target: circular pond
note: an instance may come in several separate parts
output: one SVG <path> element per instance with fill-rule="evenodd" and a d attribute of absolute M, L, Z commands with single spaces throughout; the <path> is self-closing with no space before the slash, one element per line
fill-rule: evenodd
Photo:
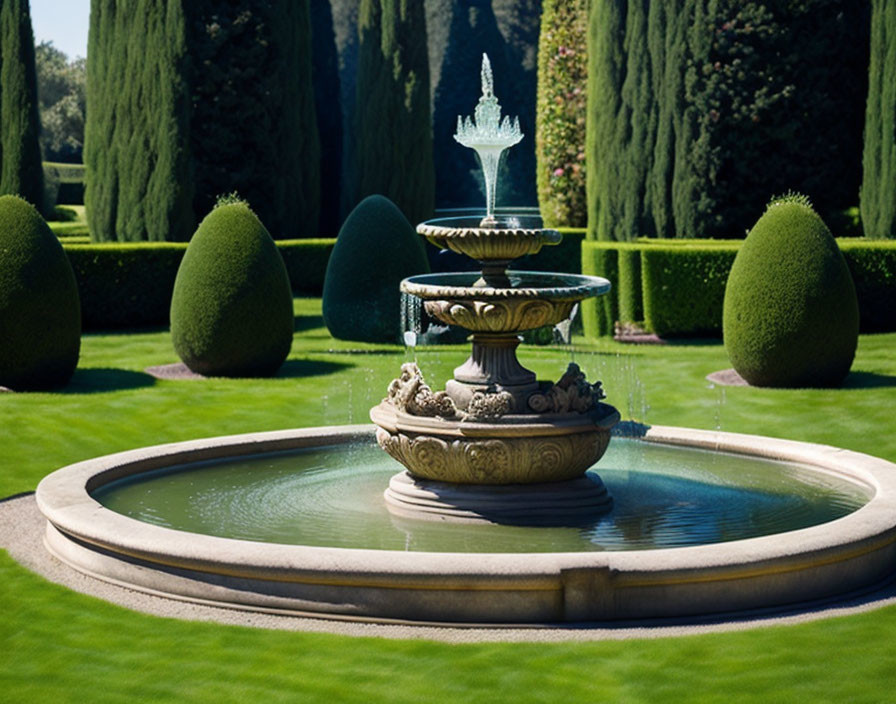
<path fill-rule="evenodd" d="M 603 550 L 637 550 L 690 546 L 749 538 L 800 529 L 840 518 L 865 504 L 873 492 L 866 486 L 797 464 L 705 450 L 647 443 L 616 437 L 599 465 L 599 473 L 615 503 L 612 510 L 582 527 L 527 527 L 438 522 L 397 518 L 388 511 L 382 494 L 392 475 L 403 468 L 372 442 L 360 442 L 176 466 L 123 479 L 101 487 L 91 495 L 101 504 L 118 513 L 158 526 L 228 538 L 311 546 L 430 552 L 572 552 Z"/>
<path fill-rule="evenodd" d="M 446 524 L 394 518 L 384 508 L 381 495 L 397 465 L 374 449 L 371 425 L 293 430 L 206 439 L 140 449 L 74 464 L 45 477 L 36 491 L 37 504 L 47 519 L 45 542 L 51 553 L 81 572 L 132 588 L 176 598 L 243 609 L 312 614 L 324 617 L 427 622 L 537 623 L 676 618 L 797 604 L 872 587 L 892 577 L 896 563 L 896 465 L 884 460 L 831 447 L 746 435 L 654 426 L 640 440 L 615 439 L 597 469 L 616 500 L 613 512 L 588 526 L 544 528 Z"/>

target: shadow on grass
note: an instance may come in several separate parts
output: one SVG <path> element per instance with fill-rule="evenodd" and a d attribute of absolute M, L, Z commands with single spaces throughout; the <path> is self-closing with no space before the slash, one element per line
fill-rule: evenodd
<path fill-rule="evenodd" d="M 703 347 L 716 346 L 722 346 L 724 341 L 720 338 L 706 337 L 693 338 L 685 337 L 671 337 L 667 338 L 663 338 L 664 343 L 670 346 L 680 347 L 691 346 Z"/>
<path fill-rule="evenodd" d="M 322 315 L 298 315 L 294 317 L 294 332 L 301 332 L 325 327 L 324 321 Z"/>
<path fill-rule="evenodd" d="M 871 372 L 853 371 L 848 374 L 842 387 L 844 389 L 861 389 L 884 388 L 892 388 L 896 387 L 896 376 Z"/>
<path fill-rule="evenodd" d="M 295 378 L 326 375 L 338 372 L 355 366 L 354 364 L 313 360 L 300 359 L 298 360 L 287 360 L 281 367 L 274 378 Z"/>
<path fill-rule="evenodd" d="M 116 391 L 142 388 L 154 385 L 156 380 L 147 373 L 111 368 L 79 368 L 75 372 L 69 384 L 57 392 L 67 394 L 104 393 Z"/>

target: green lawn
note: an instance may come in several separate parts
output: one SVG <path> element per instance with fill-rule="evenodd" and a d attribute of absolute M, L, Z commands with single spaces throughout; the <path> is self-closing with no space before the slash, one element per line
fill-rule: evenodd
<path fill-rule="evenodd" d="M 392 702 L 597 701 L 887 701 L 896 685 L 896 608 L 802 625 L 696 637 L 579 644 L 515 644 L 449 645 L 431 642 L 349 638 L 172 621 L 130 612 L 43 581 L 0 553 L 0 592 L 6 612 L 0 623 L 0 701 L 388 701 Z M 142 372 L 146 366 L 177 361 L 166 331 L 84 336 L 80 368 L 63 394 L 0 394 L 0 497 L 32 490 L 43 475 L 67 463 L 128 448 L 197 437 L 302 426 L 364 422 L 402 362 L 412 358 L 403 348 L 336 342 L 321 325 L 319 300 L 296 300 L 297 331 L 292 353 L 279 377 L 268 380 L 157 381 Z M 624 416 L 650 423 L 713 428 L 828 443 L 896 460 L 896 334 L 864 336 L 847 387 L 839 390 L 770 390 L 712 387 L 704 375 L 729 365 L 718 342 L 645 347 L 579 341 L 573 350 L 524 347 L 520 359 L 543 378 L 557 378 L 571 355 L 593 379 L 602 378 L 609 399 Z M 440 386 L 465 356 L 464 346 L 419 350 L 418 361 L 433 386 Z"/>

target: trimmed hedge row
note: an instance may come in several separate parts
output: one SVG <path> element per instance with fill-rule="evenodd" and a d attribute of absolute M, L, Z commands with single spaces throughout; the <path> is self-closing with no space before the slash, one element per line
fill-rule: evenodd
<path fill-rule="evenodd" d="M 729 271 L 742 241 L 722 240 L 640 240 L 634 243 L 586 241 L 582 245 L 582 273 L 603 276 L 611 281 L 613 289 L 609 295 L 586 301 L 582 308 L 586 336 L 612 335 L 615 321 L 642 322 L 647 329 L 661 336 L 704 336 L 721 337 L 724 293 Z M 856 286 L 860 311 L 861 332 L 896 331 L 896 242 L 860 238 L 844 239 L 838 241 Z"/>
<path fill-rule="evenodd" d="M 61 240 L 73 268 L 78 285 L 81 301 L 83 327 L 88 330 L 168 325 L 173 283 L 188 243 L 128 243 L 72 244 Z M 327 261 L 335 243 L 334 239 L 281 240 L 276 242 L 287 268 L 293 294 L 321 296 Z"/>

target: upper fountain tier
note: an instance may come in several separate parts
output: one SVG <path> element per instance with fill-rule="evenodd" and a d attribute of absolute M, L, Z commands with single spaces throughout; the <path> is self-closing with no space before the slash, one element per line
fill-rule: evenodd
<path fill-rule="evenodd" d="M 417 225 L 417 232 L 437 247 L 465 255 L 484 264 L 501 262 L 505 264 L 520 257 L 538 253 L 544 245 L 557 245 L 562 239 L 562 234 L 555 230 L 543 228 L 541 218 L 537 216 L 500 216 L 494 219 L 494 224 L 487 227 L 481 227 L 481 216 L 460 216 L 434 219 Z"/>

